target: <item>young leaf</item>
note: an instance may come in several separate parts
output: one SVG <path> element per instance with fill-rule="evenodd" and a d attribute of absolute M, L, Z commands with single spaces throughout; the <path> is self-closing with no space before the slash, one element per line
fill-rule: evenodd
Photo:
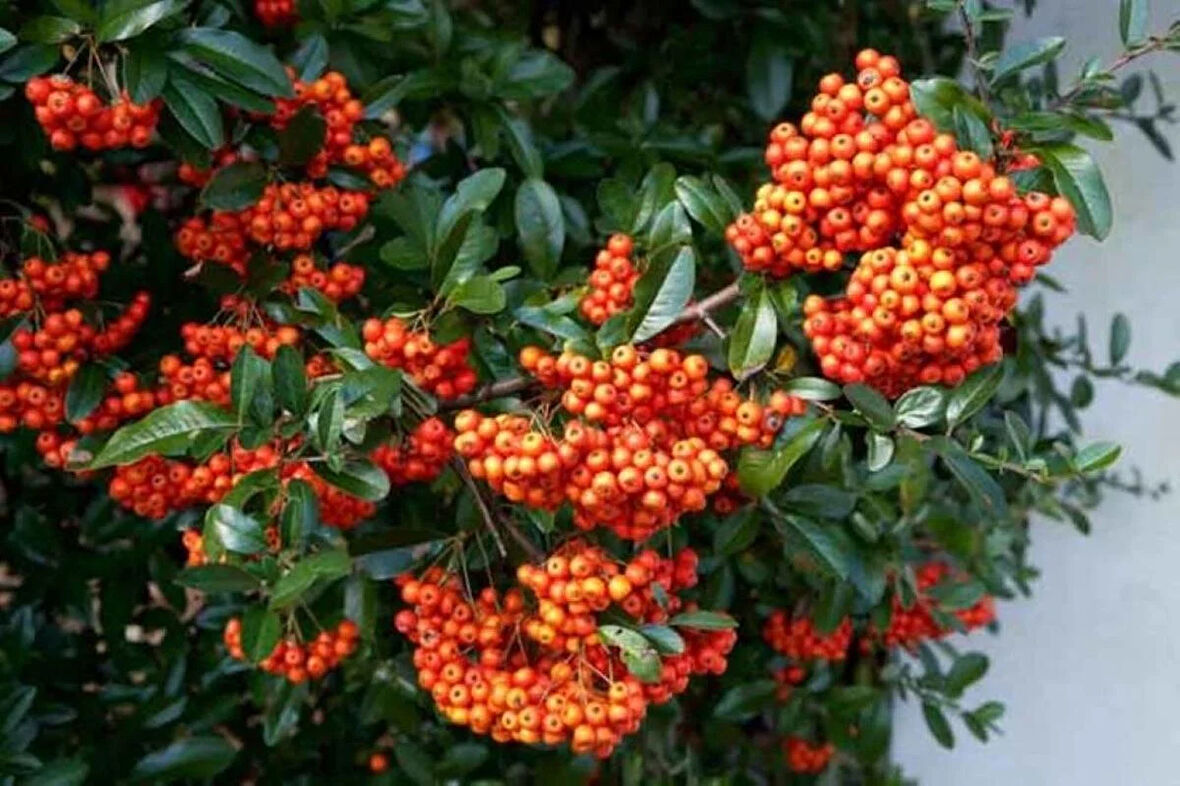
<path fill-rule="evenodd" d="M 204 206 L 212 209 L 238 211 L 255 204 L 261 196 L 268 180 L 266 168 L 261 162 L 239 161 L 217 170 L 201 192 L 200 199 Z"/>
<path fill-rule="evenodd" d="M 683 246 L 678 249 L 661 255 L 651 263 L 647 271 L 636 285 L 634 292 L 634 304 L 628 318 L 628 325 L 634 325 L 630 339 L 636 343 L 648 340 L 661 332 L 672 324 L 691 298 L 695 284 L 696 256 L 691 246 Z"/>
<path fill-rule="evenodd" d="M 521 249 L 534 274 L 543 279 L 550 279 L 556 271 L 565 242 L 565 227 L 560 203 L 553 188 L 543 180 L 531 178 L 522 183 L 517 191 L 515 201 L 515 221 Z"/>
<path fill-rule="evenodd" d="M 140 420 L 122 427 L 114 434 L 99 453 L 88 465 L 89 470 L 132 463 L 153 452 L 173 451 L 187 446 L 192 440 L 206 434 L 233 430 L 238 424 L 234 415 L 212 403 L 185 400 L 154 410 Z"/>
<path fill-rule="evenodd" d="M 772 357 L 777 340 L 778 323 L 771 297 L 763 286 L 753 298 L 747 298 L 739 315 L 729 339 L 728 363 L 731 373 L 740 381 L 761 369 Z"/>
<path fill-rule="evenodd" d="M 993 64 L 991 83 L 995 84 L 1023 70 L 1055 59 L 1065 47 L 1066 40 L 1058 35 L 1021 43 L 1007 48 L 1003 51 Z"/>

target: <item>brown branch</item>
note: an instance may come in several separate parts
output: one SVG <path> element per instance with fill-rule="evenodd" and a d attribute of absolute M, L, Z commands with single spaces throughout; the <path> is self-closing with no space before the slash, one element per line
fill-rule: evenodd
<path fill-rule="evenodd" d="M 507 557 L 507 550 L 497 525 L 502 526 L 525 552 L 535 561 L 540 561 L 545 557 L 544 553 L 517 528 L 513 522 L 496 518 L 475 480 L 462 458 L 456 457 L 452 460 L 452 465 L 460 477 L 472 492 L 486 527 L 492 535 L 501 557 Z"/>
<path fill-rule="evenodd" d="M 525 376 L 509 378 L 486 384 L 472 393 L 439 403 L 439 409 L 446 411 L 467 408 L 486 401 L 526 391 L 537 383 L 534 378 Z M 735 281 L 695 303 L 691 303 L 673 319 L 671 325 L 700 320 L 710 321 L 710 312 L 720 309 L 736 300 L 740 295 L 739 283 Z"/>
<path fill-rule="evenodd" d="M 957 5 L 958 14 L 964 29 L 964 38 L 966 49 L 965 55 L 971 67 L 973 73 L 977 91 L 985 104 L 990 104 L 990 94 L 988 82 L 977 61 L 978 51 L 978 43 L 973 23 L 967 10 L 965 0 L 960 0 Z"/>

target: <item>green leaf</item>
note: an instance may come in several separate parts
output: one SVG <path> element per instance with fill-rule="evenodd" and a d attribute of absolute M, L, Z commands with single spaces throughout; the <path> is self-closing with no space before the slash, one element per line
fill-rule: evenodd
<path fill-rule="evenodd" d="M 885 431 L 892 429 L 896 422 L 896 417 L 892 407 L 882 394 L 874 389 L 862 384 L 850 384 L 843 387 L 844 395 L 866 419 L 874 430 Z"/>
<path fill-rule="evenodd" d="M 1086 446 L 1077 452 L 1074 458 L 1074 464 L 1079 473 L 1087 473 L 1100 471 L 1114 464 L 1118 459 L 1121 453 L 1121 446 L 1110 442 L 1098 442 Z"/>
<path fill-rule="evenodd" d="M 810 401 L 827 401 L 839 398 L 843 393 L 842 388 L 831 381 L 818 377 L 798 377 L 790 380 L 782 387 L 783 391 L 793 396 Z"/>
<path fill-rule="evenodd" d="M 956 107 L 974 115 L 984 123 L 986 128 L 990 123 L 991 115 L 987 108 L 977 99 L 971 95 L 955 80 L 944 77 L 914 80 L 910 86 L 911 99 L 919 113 L 933 122 L 938 129 L 945 132 L 954 133 L 956 129 L 954 115 Z"/>
<path fill-rule="evenodd" d="M 608 178 L 599 181 L 596 191 L 597 203 L 610 231 L 630 232 L 638 222 L 641 202 L 633 187 L 618 178 Z"/>
<path fill-rule="evenodd" d="M 714 549 L 717 553 L 728 556 L 741 552 L 748 548 L 756 538 L 762 522 L 755 507 L 747 507 L 736 514 L 719 520 L 714 531 L 713 538 Z"/>
<path fill-rule="evenodd" d="M 696 256 L 691 246 L 683 246 L 673 252 L 661 255 L 652 261 L 648 269 L 637 283 L 633 294 L 634 304 L 628 317 L 628 325 L 634 325 L 630 339 L 636 343 L 648 340 L 672 325 L 691 298 L 695 284 Z"/>
<path fill-rule="evenodd" d="M 541 156 L 533 140 L 530 126 L 519 118 L 512 117 L 503 106 L 497 105 L 496 110 L 502 126 L 506 133 L 509 148 L 514 159 L 524 175 L 531 179 L 539 179 L 543 177 L 544 168 Z"/>
<path fill-rule="evenodd" d="M 507 302 L 507 297 L 502 285 L 489 276 L 481 275 L 469 279 L 456 287 L 450 296 L 451 302 L 455 305 L 477 314 L 495 314 L 505 309 Z"/>
<path fill-rule="evenodd" d="M 660 678 L 661 662 L 657 651 L 650 641 L 637 631 L 617 625 L 601 625 L 598 629 L 598 633 L 604 643 L 620 649 L 623 662 L 632 675 L 642 682 L 649 683 L 658 682 Z"/>
<path fill-rule="evenodd" d="M 523 306 L 515 310 L 514 315 L 520 323 L 568 340 L 592 342 L 592 337 L 580 324 L 564 314 L 556 314 L 551 310 L 544 307 Z"/>
<path fill-rule="evenodd" d="M 17 45 L 18 40 L 16 36 L 6 29 L 0 27 L 0 54 L 5 53 Z"/>
<path fill-rule="evenodd" d="M 662 209 L 673 203 L 674 191 L 675 169 L 670 164 L 662 162 L 653 166 L 644 177 L 640 185 L 640 204 L 632 225 L 629 229 L 629 234 L 637 236 Z M 648 248 L 657 248 L 657 244 L 653 242 Z"/>
<path fill-rule="evenodd" d="M 499 96 L 506 99 L 531 99 L 542 98 L 563 91 L 573 83 L 575 76 L 573 69 L 550 52 L 538 49 L 527 51 L 512 65 L 498 91 Z"/>
<path fill-rule="evenodd" d="M 1003 365 L 996 364 L 976 370 L 959 386 L 950 391 L 947 402 L 946 417 L 949 426 L 953 428 L 965 421 L 981 409 L 994 395 L 1003 377 Z"/>
<path fill-rule="evenodd" d="M 789 532 L 800 538 L 817 557 L 841 580 L 848 580 L 857 566 L 856 555 L 850 551 L 851 543 L 846 537 L 842 537 L 838 525 L 830 523 L 822 524 L 801 516 L 793 515 L 785 515 L 781 520 Z"/>
<path fill-rule="evenodd" d="M 200 196 L 201 203 L 206 207 L 217 210 L 238 211 L 255 204 L 261 197 L 268 180 L 266 168 L 261 162 L 238 161 L 217 170 L 203 189 Z"/>
<path fill-rule="evenodd" d="M 326 122 L 323 116 L 315 106 L 305 106 L 296 113 L 282 130 L 278 132 L 279 156 L 281 163 L 290 166 L 301 166 L 313 159 L 323 146 L 325 140 Z"/>
<path fill-rule="evenodd" d="M 231 402 L 241 421 L 247 419 L 259 425 L 269 426 L 273 417 L 273 386 L 270 364 L 256 353 L 249 345 L 244 345 L 238 352 L 231 368 Z"/>
<path fill-rule="evenodd" d="M 1143 41 L 1146 36 L 1148 17 L 1148 0 L 1120 0 L 1119 11 L 1119 30 L 1121 41 L 1125 47 L 1130 47 Z"/>
<path fill-rule="evenodd" d="M 778 323 L 771 297 L 763 286 L 752 299 L 747 297 L 729 338 L 728 363 L 731 373 L 740 381 L 761 369 L 773 356 L 777 338 Z"/>
<path fill-rule="evenodd" d="M 868 449 L 866 465 L 870 472 L 877 472 L 886 467 L 893 458 L 895 447 L 894 440 L 888 435 L 877 433 L 870 433 L 867 439 Z"/>
<path fill-rule="evenodd" d="M 261 588 L 261 581 L 252 574 L 238 567 L 226 564 L 209 564 L 184 569 L 173 578 L 177 584 L 206 592 L 247 592 Z"/>
<path fill-rule="evenodd" d="M 946 393 L 943 389 L 930 386 L 920 386 L 909 390 L 896 401 L 893 408 L 896 413 L 898 423 L 903 426 L 916 429 L 935 424 L 942 420 L 946 407 Z"/>
<path fill-rule="evenodd" d="M 1111 365 L 1118 366 L 1126 356 L 1129 349 L 1131 338 L 1131 326 L 1127 317 L 1121 313 L 1117 313 L 1112 321 L 1110 331 L 1109 353 Z"/>
<path fill-rule="evenodd" d="M 332 485 L 358 498 L 369 501 L 378 501 L 387 496 L 390 487 L 388 475 L 381 469 L 368 460 L 351 460 L 344 463 L 340 470 L 333 470 L 321 463 L 312 464 L 315 473 Z"/>
<path fill-rule="evenodd" d="M 701 610 L 682 612 L 674 616 L 667 622 L 669 626 L 706 630 L 716 630 L 729 629 L 738 627 L 738 622 L 730 615 L 718 612 Z"/>
<path fill-rule="evenodd" d="M 317 553 L 300 561 L 277 581 L 271 593 L 270 608 L 277 610 L 291 605 L 300 599 L 311 586 L 319 579 L 332 580 L 347 575 L 351 568 L 350 558 L 342 548 Z"/>
<path fill-rule="evenodd" d="M 765 121 L 773 121 L 785 106 L 791 95 L 793 72 L 793 62 L 788 55 L 788 49 L 781 35 L 768 31 L 756 36 L 747 56 L 746 67 L 746 83 L 750 104 L 756 115 Z"/>
<path fill-rule="evenodd" d="M 1003 490 L 993 477 L 963 450 L 961 446 L 946 437 L 938 436 L 931 439 L 927 442 L 976 503 L 980 505 L 988 514 L 1004 518 L 1007 514 L 1007 501 Z"/>
<path fill-rule="evenodd" d="M 749 719 L 773 704 L 777 688 L 775 681 L 770 679 L 758 679 L 741 683 L 731 688 L 722 695 L 713 708 L 713 716 L 718 719 L 733 722 L 741 722 Z"/>
<path fill-rule="evenodd" d="M 23 44 L 8 53 L 0 62 L 0 81 L 12 83 L 21 83 L 52 68 L 59 60 L 60 55 L 58 46 L 38 44 Z"/>
<path fill-rule="evenodd" d="M 133 101 L 144 105 L 161 94 L 168 77 L 168 62 L 165 53 L 159 49 L 141 43 L 133 47 L 123 60 L 123 70 L 126 87 Z"/>
<path fill-rule="evenodd" d="M 284 544 L 298 546 L 304 539 L 316 527 L 318 512 L 318 504 L 312 487 L 305 481 L 298 479 L 292 479 L 286 485 L 287 499 L 280 515 L 281 539 Z"/>
<path fill-rule="evenodd" d="M 209 735 L 183 738 L 161 749 L 148 754 L 137 762 L 130 774 L 133 781 L 150 781 L 154 783 L 166 783 L 182 779 L 210 779 L 226 769 L 233 761 L 237 752 L 233 745 L 220 736 Z"/>
<path fill-rule="evenodd" d="M 442 776 L 452 778 L 460 778 L 478 769 L 490 756 L 488 746 L 477 742 L 459 742 L 448 746 L 437 767 L 437 773 Z"/>
<path fill-rule="evenodd" d="M 275 396 L 280 407 L 298 417 L 305 413 L 308 402 L 307 377 L 303 358 L 299 351 L 290 346 L 284 345 L 279 347 L 272 362 L 272 368 Z"/>
<path fill-rule="evenodd" d="M 1080 147 L 1067 143 L 1041 144 L 1032 149 L 1052 175 L 1057 191 L 1069 201 L 1076 211 L 1079 230 L 1101 241 L 1107 237 L 1112 226 L 1113 216 L 1110 197 L 1100 171 L 1090 155 Z"/>
<path fill-rule="evenodd" d="M 22 25 L 19 31 L 19 39 L 26 41 L 45 44 L 59 44 L 79 34 L 82 30 L 82 26 L 76 21 L 68 18 L 57 16 L 39 16 L 30 19 Z"/>
<path fill-rule="evenodd" d="M 203 27 L 185 29 L 179 38 L 184 50 L 200 62 L 210 67 L 228 79 L 264 95 L 290 97 L 294 95 L 293 86 L 282 64 L 269 49 L 239 33 L 227 30 Z"/>
<path fill-rule="evenodd" d="M 159 0 L 144 2 L 144 0 L 122 0 L 104 4 L 96 31 L 97 40 L 101 43 L 107 43 L 137 36 L 164 19 L 182 10 L 187 3 L 182 0 Z"/>
<path fill-rule="evenodd" d="M 923 702 L 922 709 L 924 719 L 932 735 L 939 744 L 948 749 L 953 748 L 954 744 L 954 736 L 951 728 L 943 712 L 936 704 L 929 702 Z"/>
<path fill-rule="evenodd" d="M 681 654 L 685 651 L 685 643 L 680 634 L 666 625 L 646 624 L 639 629 L 640 633 L 653 644 L 660 653 L 676 655 Z"/>
<path fill-rule="evenodd" d="M 952 119 L 955 129 L 955 135 L 961 148 L 975 152 L 982 158 L 986 160 L 993 158 L 994 152 L 993 142 L 990 131 L 978 115 L 965 109 L 960 105 L 956 105 L 952 111 Z"/>
<path fill-rule="evenodd" d="M 151 453 L 186 446 L 194 439 L 211 433 L 231 430 L 237 427 L 237 420 L 232 414 L 211 403 L 185 400 L 154 410 L 145 417 L 118 430 L 88 466 L 92 469 L 132 463 Z"/>
<path fill-rule="evenodd" d="M 107 378 L 106 370 L 96 363 L 87 363 L 79 368 L 69 385 L 65 400 L 66 419 L 73 423 L 89 415 L 101 402 L 105 393 Z"/>
<path fill-rule="evenodd" d="M 685 175 L 675 179 L 675 192 L 678 199 L 691 216 L 709 231 L 722 238 L 728 223 L 727 219 L 729 212 L 727 206 L 720 196 L 704 181 L 699 178 Z"/>
<path fill-rule="evenodd" d="M 242 554 L 256 554 L 265 550 L 268 545 L 260 522 L 229 504 L 217 504 L 210 507 L 205 516 L 205 528 L 212 528 L 218 541 L 228 550 Z"/>
<path fill-rule="evenodd" d="M 1065 47 L 1066 40 L 1059 36 L 1051 36 L 1020 43 L 1005 49 L 995 61 L 993 65 L 991 81 L 993 85 L 1023 70 L 1055 59 Z"/>
<path fill-rule="evenodd" d="M 172 72 L 162 92 L 165 104 L 181 127 L 206 149 L 212 150 L 222 147 L 225 142 L 223 123 L 216 101 L 189 79 Z"/>
<path fill-rule="evenodd" d="M 325 71 L 328 65 L 329 49 L 327 41 L 320 32 L 304 37 L 298 49 L 290 56 L 290 64 L 296 71 L 300 80 L 305 81 L 312 81 Z"/>
<path fill-rule="evenodd" d="M 84 760 L 76 759 L 59 759 L 48 763 L 27 778 L 20 781 L 21 786 L 82 786 L 89 772 L 90 767 Z"/>
<path fill-rule="evenodd" d="M 980 679 L 986 674 L 989 664 L 988 658 L 980 653 L 967 653 L 956 658 L 946 676 L 945 685 L 948 693 L 953 697 L 959 696 L 966 688 Z"/>
<path fill-rule="evenodd" d="M 256 664 L 269 656 L 278 642 L 282 631 L 282 621 L 276 613 L 259 606 L 255 606 L 248 609 L 241 619 L 241 646 L 247 662 Z"/>
<path fill-rule="evenodd" d="M 565 227 L 560 203 L 553 188 L 543 180 L 531 178 L 522 183 L 517 191 L 515 201 L 515 220 L 520 247 L 534 274 L 546 280 L 552 277 L 557 268 L 565 242 Z"/>
<path fill-rule="evenodd" d="M 747 448 L 740 456 L 738 466 L 738 475 L 742 490 L 751 496 L 762 497 L 780 485 L 790 468 L 813 447 L 825 427 L 825 421 L 816 419 L 803 426 L 780 448 L 773 450 L 755 450 Z"/>

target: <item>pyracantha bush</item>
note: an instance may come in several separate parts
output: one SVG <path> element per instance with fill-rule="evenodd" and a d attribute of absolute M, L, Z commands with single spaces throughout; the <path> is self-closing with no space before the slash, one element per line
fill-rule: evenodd
<path fill-rule="evenodd" d="M 939 742 L 953 745 L 952 715 L 982 741 L 997 730 L 1003 706 L 963 698 L 988 667 L 984 655 L 961 651 L 959 634 L 999 625 L 1002 601 L 1028 589 L 1031 510 L 1082 527 L 1104 488 L 1150 492 L 1111 473 L 1118 446 L 1082 442 L 1078 417 L 1099 375 L 1180 393 L 1177 365 L 1160 375 L 1127 366 L 1127 320 L 1113 322 L 1109 363 L 1044 325 L 1039 287 L 1054 285 L 1043 269 L 1077 233 L 1105 237 L 1112 210 L 1097 167 L 1075 137 L 1105 139 L 1139 93 L 1140 74 L 1114 88 L 1115 71 L 1143 55 L 1180 46 L 1176 27 L 1149 36 L 1135 2 L 1120 15 L 1126 53 L 1067 82 L 1054 70 L 1060 39 L 1003 47 L 1008 14 L 968 2 L 810 4 L 792 11 L 734 2 L 589 6 L 343 0 L 332 3 L 108 0 L 97 4 L 21 2 L 0 10 L 0 98 L 7 114 L 0 159 L 0 510 L 0 783 L 204 782 L 232 783 L 669 783 L 724 778 L 755 782 L 902 783 L 887 753 L 895 698 L 915 699 Z M 1130 114 L 1151 138 L 1168 111 Z M 957 73 L 965 55 L 971 87 L 931 73 Z M 1067 393 L 1049 369 L 1076 373 Z M 966 35 L 942 33 L 947 11 Z"/>

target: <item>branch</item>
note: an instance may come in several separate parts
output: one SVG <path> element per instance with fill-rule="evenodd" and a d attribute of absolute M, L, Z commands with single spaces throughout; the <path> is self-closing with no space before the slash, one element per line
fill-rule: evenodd
<path fill-rule="evenodd" d="M 967 11 L 965 0 L 959 0 L 957 7 L 958 14 L 964 29 L 964 38 L 966 49 L 966 57 L 971 66 L 977 91 L 985 104 L 990 104 L 991 97 L 988 82 L 978 64 L 977 57 L 978 44 L 973 23 Z"/>
<path fill-rule="evenodd" d="M 452 465 L 465 484 L 471 491 L 475 499 L 486 527 L 492 535 L 501 557 L 507 557 L 507 550 L 496 523 L 503 526 L 523 550 L 535 561 L 540 561 L 544 559 L 544 553 L 531 541 L 510 521 L 500 520 L 496 518 L 471 474 L 465 462 L 460 457 L 454 457 L 452 461 Z"/>
<path fill-rule="evenodd" d="M 470 407 L 489 400 L 522 392 L 533 386 L 537 382 L 534 378 L 525 376 L 505 379 L 486 384 L 474 392 L 439 403 L 439 409 L 446 411 Z M 709 313 L 730 304 L 740 296 L 739 282 L 735 281 L 730 284 L 695 303 L 690 304 L 672 320 L 672 325 L 699 320 L 710 321 Z"/>
<path fill-rule="evenodd" d="M 1147 41 L 1132 49 L 1127 50 L 1104 69 L 1105 73 L 1112 74 L 1143 56 L 1166 48 L 1168 39 L 1163 35 L 1149 36 Z M 1075 84 L 1071 89 L 1057 97 L 1048 107 L 1051 110 L 1057 110 L 1067 105 L 1080 93 L 1091 84 L 1090 80 L 1083 79 Z"/>

